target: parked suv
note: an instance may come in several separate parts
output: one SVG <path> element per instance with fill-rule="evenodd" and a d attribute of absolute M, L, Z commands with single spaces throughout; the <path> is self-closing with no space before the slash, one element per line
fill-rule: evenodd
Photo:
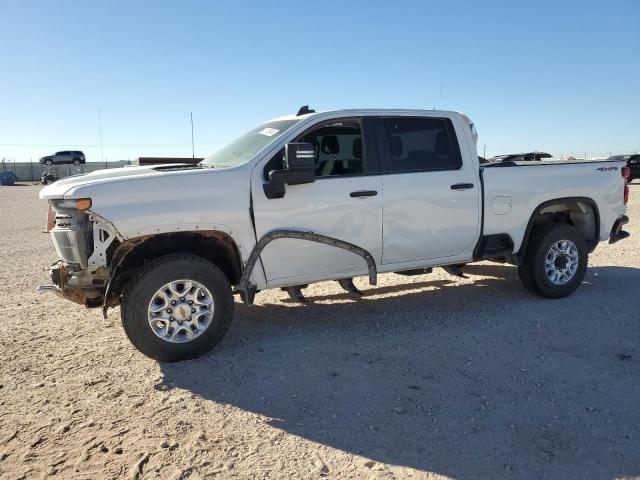
<path fill-rule="evenodd" d="M 77 165 L 86 163 L 86 159 L 84 153 L 81 151 L 61 151 L 56 153 L 53 155 L 47 156 L 40 158 L 40 164 L 50 165 L 57 164 L 73 164 Z"/>

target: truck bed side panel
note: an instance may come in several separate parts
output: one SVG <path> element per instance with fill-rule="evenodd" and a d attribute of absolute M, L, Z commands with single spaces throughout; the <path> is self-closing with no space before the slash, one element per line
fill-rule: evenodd
<path fill-rule="evenodd" d="M 625 162 L 586 162 L 573 164 L 540 164 L 528 166 L 498 167 L 485 168 L 483 173 L 485 198 L 484 205 L 484 235 L 508 234 L 514 242 L 514 253 L 519 250 L 530 218 L 538 206 L 547 201 L 561 198 L 582 197 L 592 199 L 599 211 L 600 225 L 599 224 L 600 240 L 606 240 L 616 219 L 625 213 L 626 207 L 623 203 L 624 180 L 620 172 Z"/>

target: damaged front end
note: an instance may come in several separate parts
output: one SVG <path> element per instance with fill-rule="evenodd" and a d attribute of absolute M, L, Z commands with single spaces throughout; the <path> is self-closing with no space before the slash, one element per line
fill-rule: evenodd
<path fill-rule="evenodd" d="M 87 307 L 98 307 L 103 305 L 105 290 L 110 278 L 107 263 L 110 254 L 120 242 L 120 236 L 112 224 L 89 210 L 91 203 L 90 199 L 78 200 L 50 200 L 47 229 L 50 233 L 59 259 L 49 269 L 53 285 L 39 286 L 38 291 L 50 291 L 64 298 Z"/>

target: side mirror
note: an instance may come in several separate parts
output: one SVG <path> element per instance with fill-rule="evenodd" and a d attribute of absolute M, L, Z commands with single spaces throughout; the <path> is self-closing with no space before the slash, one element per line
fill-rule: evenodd
<path fill-rule="evenodd" d="M 285 193 L 285 184 L 292 185 L 311 183 L 315 181 L 315 153 L 313 145 L 309 143 L 289 143 L 285 145 L 285 169 L 281 170 L 271 170 L 268 175 L 270 182 L 265 184 L 263 188 L 266 196 L 270 199 L 283 197 Z"/>
<path fill-rule="evenodd" d="M 285 145 L 285 170 L 277 170 L 269 172 L 269 178 L 272 182 L 293 185 L 315 182 L 315 152 L 313 146 L 309 143 L 289 143 Z"/>

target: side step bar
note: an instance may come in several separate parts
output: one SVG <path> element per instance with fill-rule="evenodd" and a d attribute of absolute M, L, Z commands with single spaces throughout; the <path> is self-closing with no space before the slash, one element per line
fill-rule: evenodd
<path fill-rule="evenodd" d="M 253 304 L 256 292 L 256 285 L 250 282 L 250 276 L 258 260 L 261 253 L 270 242 L 277 239 L 286 238 L 305 240 L 328 245 L 350 251 L 360 256 L 366 261 L 368 269 L 369 281 L 371 285 L 377 285 L 377 270 L 375 262 L 371 254 L 363 248 L 347 242 L 323 235 L 312 232 L 308 232 L 291 230 L 275 230 L 266 234 L 257 242 L 250 255 L 247 261 L 241 278 L 236 288 L 237 288 L 243 301 L 247 305 Z"/>

